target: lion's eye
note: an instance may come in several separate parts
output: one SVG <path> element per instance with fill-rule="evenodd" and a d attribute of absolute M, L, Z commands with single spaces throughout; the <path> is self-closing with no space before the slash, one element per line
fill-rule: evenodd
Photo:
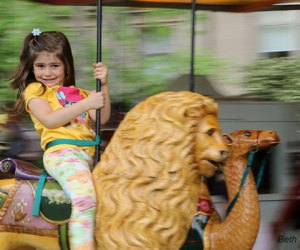
<path fill-rule="evenodd" d="M 250 137 L 251 136 L 251 132 L 249 131 L 245 131 L 244 134 L 245 136 Z"/>
<path fill-rule="evenodd" d="M 211 136 L 214 134 L 215 130 L 216 129 L 211 128 L 213 129 L 209 129 L 207 132 L 208 135 Z"/>

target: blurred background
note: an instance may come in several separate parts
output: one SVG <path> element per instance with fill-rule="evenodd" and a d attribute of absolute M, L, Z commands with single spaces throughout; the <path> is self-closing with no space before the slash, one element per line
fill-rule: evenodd
<path fill-rule="evenodd" d="M 300 11 L 271 11 L 247 13 L 232 13 L 196 11 L 195 64 L 195 91 L 204 95 L 212 96 L 219 104 L 219 117 L 221 127 L 224 133 L 240 129 L 275 129 L 281 138 L 281 143 L 272 151 L 261 185 L 258 189 L 262 212 L 262 226 L 256 249 L 274 249 L 274 245 L 269 245 L 266 236 L 272 234 L 272 226 L 278 219 L 286 204 L 299 197 L 299 188 L 291 195 L 293 187 L 300 182 L 299 174 L 300 144 L 299 140 L 300 90 Z M 148 96 L 164 91 L 189 90 L 191 54 L 191 10 L 169 9 L 155 9 L 124 7 L 103 7 L 103 50 L 102 61 L 109 67 L 109 84 L 113 107 L 111 120 L 102 130 L 104 140 L 103 148 L 128 110 Z M 63 32 L 68 36 L 72 47 L 75 63 L 77 86 L 94 90 L 92 63 L 96 61 L 96 6 L 53 6 L 22 0 L 0 1 L 0 124 L 0 158 L 13 157 L 40 165 L 42 152 L 39 143 L 39 137 L 34 130 L 31 122 L 26 114 L 16 115 L 8 113 L 5 108 L 11 106 L 17 95 L 9 88 L 9 81 L 18 63 L 18 58 L 24 37 L 36 27 L 44 31 L 55 30 Z M 217 177 L 208 182 L 217 205 L 221 210 L 224 202 L 224 189 L 219 186 L 221 179 Z M 297 230 L 292 222 L 300 216 L 292 213 L 292 217 L 280 224 L 286 230 Z M 254 174 L 257 175 L 265 151 L 256 156 L 253 168 Z M 298 244 L 278 245 L 275 249 L 300 249 L 300 236 L 298 236 Z"/>

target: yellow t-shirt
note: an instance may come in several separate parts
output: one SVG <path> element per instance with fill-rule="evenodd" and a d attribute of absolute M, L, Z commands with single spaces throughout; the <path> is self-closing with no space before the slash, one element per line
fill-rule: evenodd
<path fill-rule="evenodd" d="M 88 140 L 94 140 L 95 136 L 95 132 L 90 128 L 89 123 L 89 116 L 87 112 L 82 114 L 74 119 L 69 123 L 55 129 L 50 129 L 46 127 L 33 115 L 28 107 L 28 103 L 31 99 L 36 98 L 46 99 L 52 109 L 53 110 L 57 110 L 74 103 L 88 96 L 89 91 L 80 89 L 73 86 L 69 87 L 58 86 L 50 87 L 45 86 L 45 91 L 43 92 L 44 89 L 41 83 L 36 82 L 29 84 L 24 93 L 25 100 L 26 110 L 30 115 L 35 127 L 35 128 L 41 137 L 41 147 L 45 150 L 47 143 L 56 139 L 65 139 Z M 89 155 L 93 156 L 94 152 L 94 147 L 61 144 L 46 149 L 47 153 L 64 148 L 68 147 L 85 149 Z"/>

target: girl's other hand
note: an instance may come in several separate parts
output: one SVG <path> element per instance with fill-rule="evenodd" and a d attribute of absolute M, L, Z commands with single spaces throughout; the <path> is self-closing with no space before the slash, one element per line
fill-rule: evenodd
<path fill-rule="evenodd" d="M 96 80 L 100 80 L 101 81 L 101 85 L 106 85 L 108 82 L 108 70 L 106 66 L 106 65 L 101 62 L 97 62 L 99 63 L 94 63 L 94 77 Z"/>

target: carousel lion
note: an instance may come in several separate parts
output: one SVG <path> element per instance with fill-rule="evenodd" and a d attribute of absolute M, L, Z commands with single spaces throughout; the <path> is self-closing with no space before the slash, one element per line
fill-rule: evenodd
<path fill-rule="evenodd" d="M 119 126 L 101 157 L 93 172 L 93 176 L 97 195 L 97 210 L 95 234 L 95 239 L 98 250 L 103 249 L 109 250 L 142 249 L 160 250 L 165 249 L 173 250 L 181 248 L 192 222 L 193 217 L 197 210 L 197 203 L 200 192 L 201 176 L 211 176 L 224 162 L 228 156 L 228 147 L 222 139 L 217 118 L 217 104 L 210 98 L 189 92 L 165 92 L 153 96 L 140 103 L 129 112 Z M 13 196 L 21 183 L 26 182 L 14 179 L 0 180 L 0 189 L 7 193 L 7 198 L 0 211 L 0 245 L 2 250 L 8 250 L 28 246 L 44 250 L 53 250 L 60 249 L 57 228 L 48 226 L 49 221 L 44 222 L 46 229 L 35 229 L 31 223 L 33 219 L 30 213 L 23 212 L 24 216 L 8 224 L 6 218 L 12 215 L 7 211 L 12 211 Z M 29 201 L 24 201 L 23 205 L 28 207 L 32 207 Z M 45 218 L 40 216 L 40 221 Z"/>

